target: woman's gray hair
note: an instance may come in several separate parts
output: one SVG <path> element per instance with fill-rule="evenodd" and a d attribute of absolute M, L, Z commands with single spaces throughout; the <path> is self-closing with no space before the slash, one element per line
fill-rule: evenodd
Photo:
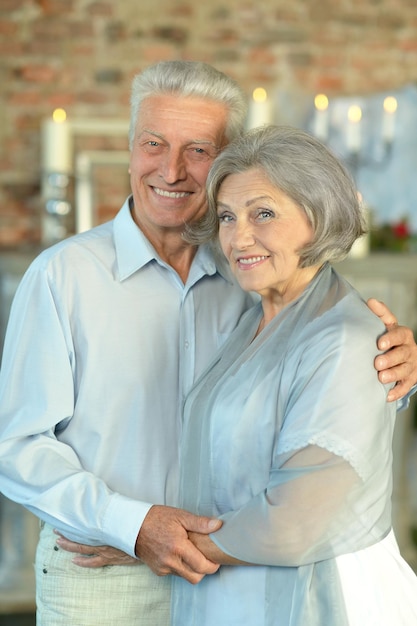
<path fill-rule="evenodd" d="M 313 228 L 313 240 L 299 251 L 301 267 L 342 260 L 347 254 L 356 239 L 366 232 L 366 225 L 359 202 L 356 188 L 351 176 L 341 163 L 321 142 L 302 130 L 285 126 L 265 126 L 250 131 L 224 149 L 214 162 L 210 170 L 207 181 L 208 212 L 199 223 L 188 227 L 185 236 L 190 243 L 199 244 L 216 239 L 218 231 L 217 197 L 221 184 L 227 176 L 255 168 L 263 172 L 269 181 L 283 192 L 304 210 Z"/>
<path fill-rule="evenodd" d="M 229 113 L 226 131 L 226 136 L 229 142 L 242 133 L 247 113 L 247 99 L 243 91 L 234 80 L 210 65 L 202 62 L 176 60 L 160 62 L 148 67 L 141 73 L 135 76 L 132 83 L 131 98 L 131 113 L 129 133 L 129 144 L 132 149 L 137 120 L 141 104 L 144 99 L 151 96 L 173 94 L 184 96 L 194 96 L 204 98 L 227 105 Z"/>

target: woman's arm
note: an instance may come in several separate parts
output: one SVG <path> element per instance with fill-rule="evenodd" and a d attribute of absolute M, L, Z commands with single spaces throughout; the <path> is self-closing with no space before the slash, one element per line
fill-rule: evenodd
<path fill-rule="evenodd" d="M 204 535 L 192 532 L 188 534 L 190 540 L 207 559 L 220 565 L 252 565 L 252 564 L 241 561 L 222 551 L 211 539 L 209 535 Z"/>
<path fill-rule="evenodd" d="M 352 503 L 351 495 L 362 480 L 347 461 L 318 446 L 310 445 L 294 453 L 279 470 L 273 472 L 270 483 L 265 493 L 257 496 L 245 506 L 224 516 L 224 525 L 219 531 L 207 536 L 189 532 L 189 538 L 209 560 L 222 565 L 253 565 L 257 564 L 295 566 L 329 557 L 341 550 L 338 546 L 339 538 L 347 528 L 355 526 L 355 517 L 350 510 Z M 231 553 L 247 556 L 245 561 L 234 557 Z M 225 553 L 224 547 L 231 551 Z"/>

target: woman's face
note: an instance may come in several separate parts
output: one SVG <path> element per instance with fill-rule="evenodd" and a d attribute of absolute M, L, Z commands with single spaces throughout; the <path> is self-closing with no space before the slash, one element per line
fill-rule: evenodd
<path fill-rule="evenodd" d="M 242 288 L 248 291 L 255 291 L 263 297 L 269 297 L 287 301 L 298 295 L 315 274 L 318 268 L 299 268 L 299 249 L 313 239 L 313 229 L 304 211 L 289 197 L 271 183 L 260 169 L 253 168 L 244 172 L 230 175 L 224 180 L 220 187 L 217 200 L 217 211 L 219 219 L 219 238 L 222 249 L 229 262 L 231 269 Z"/>

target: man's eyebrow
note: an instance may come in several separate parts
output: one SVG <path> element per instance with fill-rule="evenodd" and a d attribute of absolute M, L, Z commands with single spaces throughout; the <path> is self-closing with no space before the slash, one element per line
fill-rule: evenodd
<path fill-rule="evenodd" d="M 211 146 L 217 150 L 220 150 L 221 148 L 209 140 L 201 139 L 190 139 L 185 145 L 187 146 L 195 144 L 200 145 L 207 145 Z M 156 131 L 146 128 L 145 128 L 140 131 L 139 137 L 146 133 L 151 135 L 161 140 L 166 141 L 166 138 L 160 133 Z"/>
<path fill-rule="evenodd" d="M 209 140 L 196 139 L 190 141 L 189 144 L 201 144 L 210 145 L 218 149 L 218 146 L 211 141 Z"/>
<path fill-rule="evenodd" d="M 141 136 L 146 133 L 156 137 L 160 139 L 165 140 L 164 136 L 156 131 L 149 129 L 146 128 L 142 129 L 139 135 L 140 136 Z"/>

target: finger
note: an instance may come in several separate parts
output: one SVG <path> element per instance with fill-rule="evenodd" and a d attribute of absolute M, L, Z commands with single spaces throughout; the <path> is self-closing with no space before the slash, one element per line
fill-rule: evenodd
<path fill-rule="evenodd" d="M 94 552 L 94 547 L 86 545 L 76 543 L 69 540 L 62 536 L 58 536 L 56 542 L 59 547 L 66 551 L 73 553 L 81 554 L 87 556 L 91 556 Z"/>
<path fill-rule="evenodd" d="M 218 569 L 219 565 L 210 560 L 199 547 L 194 544 L 190 538 L 187 539 L 182 548 L 180 553 L 181 562 L 181 566 L 185 568 L 190 572 L 203 575 L 215 573 Z M 198 536 L 203 537 L 200 533 Z"/>
<path fill-rule="evenodd" d="M 190 532 L 194 532 L 202 534 L 209 534 L 219 530 L 223 523 L 220 519 L 213 518 L 202 516 L 196 516 L 189 513 L 182 521 L 183 525 L 186 530 Z"/>
<path fill-rule="evenodd" d="M 204 574 L 199 574 L 195 572 L 189 570 L 185 568 L 181 568 L 177 571 L 173 572 L 173 574 L 178 576 L 186 580 L 190 583 L 194 585 L 199 583 L 204 577 Z"/>
<path fill-rule="evenodd" d="M 391 328 L 379 338 L 378 343 L 378 348 L 382 350 L 387 350 L 393 347 L 399 347 L 406 346 L 408 350 L 411 347 L 415 345 L 413 333 L 410 328 L 403 326 L 396 326 Z M 407 352 L 407 357 L 409 356 Z"/>
<path fill-rule="evenodd" d="M 193 584 L 200 582 L 204 576 L 204 573 L 197 572 L 190 568 L 187 563 L 183 561 L 178 555 L 174 558 L 166 558 L 159 561 L 152 560 L 147 563 L 148 567 L 158 576 L 175 575 L 182 578 Z"/>
<path fill-rule="evenodd" d="M 95 555 L 93 556 L 77 556 L 72 559 L 72 563 L 76 565 L 85 569 L 95 569 L 104 567 L 109 565 L 104 558 L 99 555 Z"/>
<path fill-rule="evenodd" d="M 411 376 L 412 370 L 408 363 L 401 362 L 399 365 L 389 367 L 378 371 L 378 377 L 381 382 L 385 384 L 390 383 L 401 383 L 408 386 L 407 392 L 411 388 L 414 383 Z"/>
<path fill-rule="evenodd" d="M 410 369 L 406 363 L 400 363 L 400 365 L 379 371 L 378 376 L 380 382 L 384 384 L 395 383 L 395 386 L 388 392 L 387 400 L 390 402 L 398 400 L 406 395 L 410 390 L 414 383 L 410 374 Z"/>
<path fill-rule="evenodd" d="M 183 561 L 180 563 L 173 569 L 172 573 L 185 579 L 192 584 L 196 584 L 202 580 L 206 575 L 214 574 L 218 570 L 220 566 L 211 562 L 206 560 L 206 564 L 203 566 L 200 564 L 196 564 L 195 562 L 190 565 L 187 561 Z"/>
<path fill-rule="evenodd" d="M 384 379 L 383 382 L 396 382 L 402 380 L 406 377 L 409 376 L 412 370 L 411 364 L 408 360 L 408 350 L 402 347 L 398 347 L 376 357 L 374 363 L 378 372 L 382 372 L 386 371 L 389 378 Z"/>
<path fill-rule="evenodd" d="M 394 314 L 390 311 L 384 303 L 374 298 L 369 298 L 367 304 L 371 311 L 380 318 L 387 328 L 395 327 L 398 323 L 397 319 Z"/>
<path fill-rule="evenodd" d="M 74 564 L 84 568 L 97 568 L 109 566 L 126 566 L 124 565 L 132 566 L 137 565 L 142 563 L 139 560 L 134 558 L 127 555 L 124 557 L 114 558 L 110 558 L 105 554 L 99 554 L 101 553 L 87 556 L 78 555 L 71 560 Z"/>
<path fill-rule="evenodd" d="M 410 388 L 410 384 L 400 382 L 392 388 L 389 392 L 387 396 L 387 401 L 390 402 L 396 401 L 404 397 L 408 392 Z"/>
<path fill-rule="evenodd" d="M 183 560 L 189 571 L 199 574 L 213 574 L 219 569 L 219 565 L 209 560 L 201 554 L 202 553 L 195 548 L 187 554 Z"/>

